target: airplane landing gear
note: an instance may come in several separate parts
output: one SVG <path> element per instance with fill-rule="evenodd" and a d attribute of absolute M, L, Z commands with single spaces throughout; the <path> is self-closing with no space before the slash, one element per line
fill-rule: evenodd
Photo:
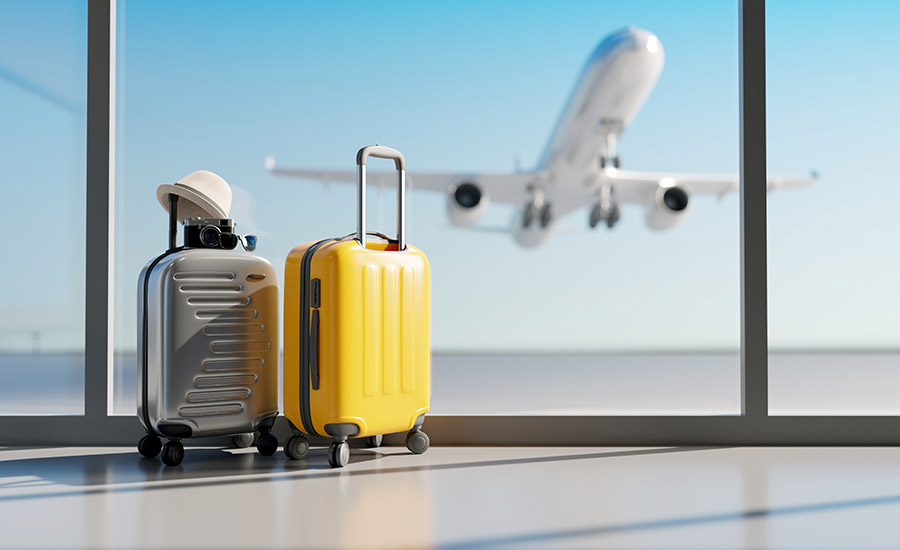
<path fill-rule="evenodd" d="M 540 223 L 542 228 L 547 228 L 550 224 L 552 220 L 552 214 L 553 216 L 552 207 L 550 204 L 544 204 L 540 209 Z"/>
<path fill-rule="evenodd" d="M 589 225 L 591 229 L 594 229 L 600 222 L 605 221 L 608 228 L 611 230 L 620 218 L 620 211 L 618 206 L 616 203 L 605 207 L 602 203 L 598 203 L 590 210 L 589 221 Z"/>
<path fill-rule="evenodd" d="M 619 156 L 615 156 L 610 158 L 604 157 L 600 157 L 599 164 L 601 169 L 605 169 L 609 165 L 616 169 L 619 169 L 621 165 L 621 160 Z"/>
<path fill-rule="evenodd" d="M 611 230 L 620 219 L 620 212 L 618 204 L 615 198 L 614 188 L 608 184 L 601 184 L 598 191 L 597 201 L 591 210 L 589 216 L 589 225 L 592 230 L 601 222 L 605 221 L 608 228 Z M 614 157 L 614 161 L 618 162 L 618 157 Z"/>
<path fill-rule="evenodd" d="M 538 208 L 535 203 L 531 203 L 525 206 L 522 222 L 523 228 L 528 229 L 534 220 L 538 215 Z"/>
<path fill-rule="evenodd" d="M 610 210 L 607 216 L 606 222 L 609 229 L 612 229 L 617 222 L 619 221 L 620 217 L 620 212 L 618 204 L 614 204 Z"/>

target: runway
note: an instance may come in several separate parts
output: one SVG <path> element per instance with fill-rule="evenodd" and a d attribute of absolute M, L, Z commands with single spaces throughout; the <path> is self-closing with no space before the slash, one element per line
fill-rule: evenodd
<path fill-rule="evenodd" d="M 740 412 L 740 359 L 738 352 L 676 353 L 567 354 L 553 353 L 531 354 L 437 353 L 433 354 L 432 414 L 664 415 L 732 415 Z M 772 414 L 900 415 L 900 402 L 895 389 L 900 386 L 900 351 L 877 352 L 771 352 L 769 359 L 770 410 Z M 75 354 L 0 355 L 0 414 L 81 414 L 83 389 L 82 356 Z M 117 414 L 129 414 L 135 410 L 135 355 L 121 354 L 117 356 L 114 390 Z"/>

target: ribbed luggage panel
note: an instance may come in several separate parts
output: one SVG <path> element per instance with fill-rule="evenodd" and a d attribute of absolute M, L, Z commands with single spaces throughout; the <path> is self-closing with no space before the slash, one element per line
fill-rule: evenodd
<path fill-rule="evenodd" d="M 141 403 L 141 409 L 149 405 L 149 423 L 155 426 L 159 420 L 190 425 L 194 436 L 253 431 L 260 417 L 277 413 L 277 278 L 269 263 L 260 258 L 229 252 L 191 249 L 174 253 L 151 271 L 148 301 L 151 311 L 148 318 L 150 345 L 148 359 L 151 385 L 147 397 L 150 403 Z"/>
<path fill-rule="evenodd" d="M 192 364 L 195 359 L 201 358 L 201 371 L 194 374 L 193 386 L 199 390 L 189 392 L 185 397 L 187 403 L 203 402 L 204 406 L 181 406 L 178 413 L 187 417 L 221 414 L 237 414 L 244 411 L 244 403 L 252 397 L 259 376 L 248 376 L 263 367 L 272 343 L 269 339 L 273 327 L 265 327 L 266 316 L 260 317 L 258 307 L 249 290 L 239 283 L 222 283 L 217 280 L 236 280 L 236 273 L 209 273 L 188 271 L 173 273 L 173 280 L 190 280 L 191 284 L 180 284 L 178 288 L 185 308 L 181 322 L 192 319 L 192 325 L 201 327 L 200 333 L 194 333 L 193 337 L 177 350 L 174 365 Z M 210 304 L 222 304 L 228 300 L 236 300 L 245 304 L 231 308 L 246 313 L 238 319 L 227 318 L 224 322 L 214 317 L 196 315 L 201 307 Z M 229 391 L 207 389 L 209 382 L 221 381 L 223 377 L 207 372 L 228 370 L 232 384 Z M 232 376 L 242 374 L 246 375 L 238 378 Z M 201 333 L 207 338 L 200 338 Z"/>
<path fill-rule="evenodd" d="M 400 279 L 400 343 L 402 392 L 407 393 L 412 392 L 416 389 L 415 380 L 415 362 L 417 341 L 414 336 L 416 297 L 418 290 L 415 285 L 416 281 L 414 269 L 405 265 L 401 268 Z"/>
<path fill-rule="evenodd" d="M 414 363 L 416 342 L 414 337 L 415 309 L 415 298 L 416 294 L 414 269 L 406 266 L 381 266 L 370 264 L 363 267 L 362 292 L 363 299 L 360 355 L 359 360 L 364 367 L 363 380 L 363 391 L 365 396 L 390 395 L 400 392 L 407 393 L 415 391 L 415 374 Z"/>
<path fill-rule="evenodd" d="M 364 367 L 364 396 L 375 396 L 381 384 L 380 367 L 382 359 L 381 348 L 381 338 L 378 330 L 381 316 L 378 269 L 376 265 L 366 265 L 363 270 L 363 287 L 362 292 L 363 300 L 362 317 L 363 321 L 362 344 L 360 348 L 361 355 L 360 359 Z"/>
<path fill-rule="evenodd" d="M 398 318 L 397 313 L 397 303 L 398 295 L 396 285 L 396 268 L 392 266 L 385 266 L 382 270 L 381 282 L 382 314 L 381 319 L 383 356 L 382 363 L 383 393 L 388 396 L 397 392 L 398 366 L 398 343 L 397 338 L 398 334 L 397 325 Z"/>
<path fill-rule="evenodd" d="M 178 354 L 184 355 L 189 365 L 194 357 L 203 357 L 201 367 L 204 372 L 195 374 L 193 385 L 200 390 L 187 393 L 185 398 L 187 403 L 204 402 L 202 406 L 182 406 L 178 409 L 181 416 L 190 417 L 244 413 L 244 405 L 253 395 L 259 376 L 229 377 L 233 385 L 229 391 L 207 390 L 208 383 L 224 377 L 205 372 L 227 370 L 231 373 L 248 375 L 265 365 L 265 359 L 272 346 L 268 336 L 272 334 L 272 328 L 258 321 L 268 321 L 264 317 L 260 318 L 256 303 L 242 284 L 217 284 L 206 280 L 203 273 L 174 273 L 173 279 L 191 279 L 193 283 L 180 285 L 179 290 L 186 298 L 187 314 L 203 323 L 200 332 L 207 338 L 199 339 L 200 333 L 193 336 L 199 340 L 180 347 Z M 202 317 L 198 315 L 198 298 L 203 305 L 214 304 L 221 305 L 226 299 L 237 300 L 246 304 L 232 308 L 246 313 L 238 319 L 229 319 L 223 322 L 213 317 Z M 235 279 L 235 274 L 230 272 L 230 279 Z M 186 362 L 176 360 L 175 365 Z M 238 294 L 230 299 L 228 294 Z"/>

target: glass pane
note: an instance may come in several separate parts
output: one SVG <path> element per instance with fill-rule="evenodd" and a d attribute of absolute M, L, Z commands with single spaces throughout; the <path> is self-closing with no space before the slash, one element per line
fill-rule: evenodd
<path fill-rule="evenodd" d="M 37 1 L 0 3 L 0 178 L 5 208 L 1 224 L 4 230 L 3 255 L 0 284 L 5 291 L 0 298 L 0 415 L 83 414 L 84 387 L 84 258 L 87 2 Z"/>
<path fill-rule="evenodd" d="M 739 414 L 739 342 L 738 201 L 734 193 L 697 192 L 663 177 L 681 173 L 726 173 L 725 187 L 737 173 L 737 15 L 735 3 L 712 1 L 691 4 L 558 2 L 541 4 L 455 3 L 451 6 L 411 2 L 382 13 L 365 4 L 268 3 L 264 10 L 253 4 L 131 3 L 120 9 L 119 60 L 120 143 L 117 152 L 117 332 L 116 411 L 129 414 L 134 411 L 135 285 L 141 267 L 165 247 L 166 216 L 156 201 L 154 189 L 200 168 L 220 173 L 235 189 L 232 214 L 242 230 L 260 235 L 258 251 L 281 271 L 289 249 L 303 242 L 355 230 L 355 189 L 336 178 L 332 184 L 272 175 L 263 160 L 272 155 L 275 167 L 355 171 L 354 156 L 359 146 L 383 142 L 405 152 L 411 185 L 407 214 L 409 242 L 427 252 L 432 268 L 433 413 L 633 414 Z M 529 176 L 516 175 L 516 157 L 525 171 L 542 165 L 542 151 L 586 63 L 596 71 L 596 61 L 606 62 L 603 90 L 574 96 L 569 126 L 574 130 L 556 160 L 576 163 Z M 615 135 L 626 125 L 617 150 L 625 169 L 659 174 L 612 186 L 622 217 L 613 229 L 588 227 L 590 210 L 601 202 L 608 213 L 599 166 L 616 162 L 604 136 Z M 447 215 L 451 186 L 469 181 L 481 186 L 491 203 L 473 229 L 453 226 Z M 369 188 L 370 229 L 393 233 L 394 189 Z M 521 229 L 528 204 L 539 207 L 539 187 L 551 208 L 543 220 L 558 232 L 540 230 L 539 210 L 527 232 Z M 654 90 L 656 63 L 664 58 L 666 67 Z M 656 232 L 648 225 L 672 221 L 671 229 Z M 385 161 L 373 161 L 371 171 L 391 169 Z M 427 173 L 450 174 L 435 185 Z M 472 221 L 472 215 L 451 215 L 458 222 Z M 487 174 L 508 174 L 492 184 Z M 678 187 L 663 200 L 664 186 Z M 642 109 L 640 99 L 653 89 Z"/>
<path fill-rule="evenodd" d="M 900 20 L 900 4 L 887 1 L 848 2 L 806 2 L 773 2 L 767 5 L 767 130 L 769 171 L 774 174 L 801 175 L 814 168 L 820 172 L 820 180 L 811 186 L 772 193 L 768 208 L 769 273 L 770 411 L 774 414 L 891 415 L 900 413 L 900 401 L 895 390 L 900 380 L 898 340 L 900 301 L 896 292 L 900 263 L 897 245 L 900 223 L 895 206 L 900 199 L 894 166 L 896 143 L 894 135 L 900 120 L 896 91 L 900 78 L 894 68 L 900 60 L 900 37 L 895 33 Z"/>

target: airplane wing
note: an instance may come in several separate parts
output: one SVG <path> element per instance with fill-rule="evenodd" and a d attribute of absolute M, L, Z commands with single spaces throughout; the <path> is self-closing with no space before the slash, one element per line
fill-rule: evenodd
<path fill-rule="evenodd" d="M 410 188 L 442 192 L 446 193 L 452 185 L 467 181 L 475 182 L 484 189 L 491 201 L 521 206 L 529 200 L 528 186 L 541 176 L 539 172 L 534 172 L 499 174 L 484 174 L 407 172 L 407 182 Z M 328 184 L 333 182 L 355 184 L 357 179 L 357 170 L 316 170 L 281 168 L 276 166 L 273 158 L 269 156 L 266 160 L 266 168 L 274 174 L 322 182 Z M 387 186 L 395 186 L 396 172 L 379 172 L 367 171 L 367 181 L 370 185 Z"/>
<path fill-rule="evenodd" d="M 606 168 L 606 179 L 616 186 L 617 197 L 626 202 L 641 202 L 647 188 L 654 188 L 661 184 L 683 187 L 694 193 L 707 194 L 715 194 L 721 197 L 728 193 L 739 189 L 739 174 L 702 174 L 639 172 L 612 168 Z M 813 170 L 808 177 L 793 177 L 767 176 L 767 190 L 771 191 L 780 187 L 806 186 L 815 183 L 819 178 L 819 174 Z"/>
<path fill-rule="evenodd" d="M 432 173 L 411 173 L 407 175 L 412 188 L 446 192 L 452 185 L 467 181 L 474 182 L 485 191 L 491 202 L 510 204 L 521 206 L 529 200 L 528 186 L 536 181 L 539 176 L 535 171 L 526 173 L 462 174 Z"/>

